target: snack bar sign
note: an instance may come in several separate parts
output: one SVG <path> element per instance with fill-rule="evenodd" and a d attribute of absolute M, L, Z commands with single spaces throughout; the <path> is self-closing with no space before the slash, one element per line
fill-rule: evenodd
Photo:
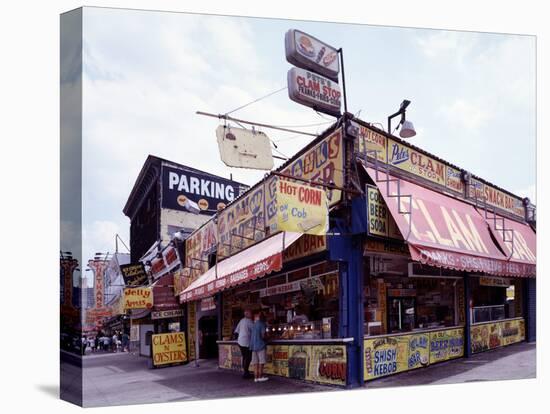
<path fill-rule="evenodd" d="M 335 48 L 299 30 L 291 29 L 285 35 L 285 48 L 286 58 L 288 62 L 296 66 L 313 71 L 329 78 L 336 82 L 338 79 L 339 69 L 338 50 Z"/>
<path fill-rule="evenodd" d="M 314 108 L 316 110 L 335 116 L 340 116 L 341 100 L 341 91 L 339 85 L 334 81 L 312 72 L 302 69 L 294 67 L 289 70 L 287 76 L 288 93 L 290 99 L 300 104 Z"/>

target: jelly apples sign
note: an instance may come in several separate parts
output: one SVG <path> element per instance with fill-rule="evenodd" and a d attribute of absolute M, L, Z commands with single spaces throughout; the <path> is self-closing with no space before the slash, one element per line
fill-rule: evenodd
<path fill-rule="evenodd" d="M 336 82 L 312 72 L 298 68 L 293 68 L 288 71 L 287 79 L 289 95 L 290 99 L 303 105 L 311 107 L 316 110 L 331 115 L 336 116 L 340 116 L 341 98 L 341 91 L 339 86 Z"/>

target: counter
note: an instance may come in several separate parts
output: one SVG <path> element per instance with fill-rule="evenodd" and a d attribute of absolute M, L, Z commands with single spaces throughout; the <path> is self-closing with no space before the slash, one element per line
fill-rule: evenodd
<path fill-rule="evenodd" d="M 470 334 L 471 349 L 473 353 L 481 352 L 519 342 L 525 340 L 525 323 L 524 318 L 520 318 L 500 319 L 502 320 L 476 323 L 471 325 Z"/>
<path fill-rule="evenodd" d="M 371 336 L 364 336 L 364 380 L 368 381 L 381 377 L 422 367 L 435 363 L 464 356 L 464 327 L 460 326 L 415 330 L 410 332 Z"/>
<path fill-rule="evenodd" d="M 266 363 L 263 370 L 267 374 L 276 375 L 311 382 L 341 386 L 345 386 L 347 382 L 347 347 L 353 342 L 353 338 L 337 338 L 333 339 L 311 339 L 277 340 L 268 341 L 266 352 Z M 236 341 L 218 341 L 219 368 L 241 370 L 241 353 Z"/>

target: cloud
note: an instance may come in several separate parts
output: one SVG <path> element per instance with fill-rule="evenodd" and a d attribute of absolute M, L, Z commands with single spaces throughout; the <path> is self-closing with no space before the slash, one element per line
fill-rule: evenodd
<path fill-rule="evenodd" d="M 478 130 L 485 125 L 491 118 L 491 114 L 483 104 L 460 98 L 455 100 L 448 105 L 441 108 L 438 113 L 445 118 L 446 122 L 458 128 L 464 127 L 470 130 Z"/>

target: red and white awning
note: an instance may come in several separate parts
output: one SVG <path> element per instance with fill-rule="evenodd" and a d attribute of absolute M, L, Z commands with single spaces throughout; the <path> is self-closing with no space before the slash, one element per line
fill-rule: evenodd
<path fill-rule="evenodd" d="M 180 302 L 196 300 L 212 295 L 217 292 L 264 276 L 272 272 L 281 270 L 283 261 L 283 251 L 301 237 L 303 233 L 281 232 L 222 261 L 201 276 L 180 293 Z"/>
<path fill-rule="evenodd" d="M 365 167 L 368 173 L 378 187 L 401 233 L 406 240 L 413 260 L 430 265 L 464 271 L 480 272 L 497 275 L 526 277 L 536 275 L 534 251 L 536 241 L 529 226 L 506 219 L 506 224 L 518 233 L 513 256 L 509 258 L 503 254 L 491 236 L 493 230 L 489 224 L 473 205 L 420 186 L 409 181 L 389 175 L 388 182 L 384 172 L 378 171 L 378 181 L 374 169 Z M 502 242 L 504 252 L 509 243 Z M 402 214 L 409 210 L 412 214 Z M 495 237 L 499 240 L 498 234 L 496 230 Z"/>

